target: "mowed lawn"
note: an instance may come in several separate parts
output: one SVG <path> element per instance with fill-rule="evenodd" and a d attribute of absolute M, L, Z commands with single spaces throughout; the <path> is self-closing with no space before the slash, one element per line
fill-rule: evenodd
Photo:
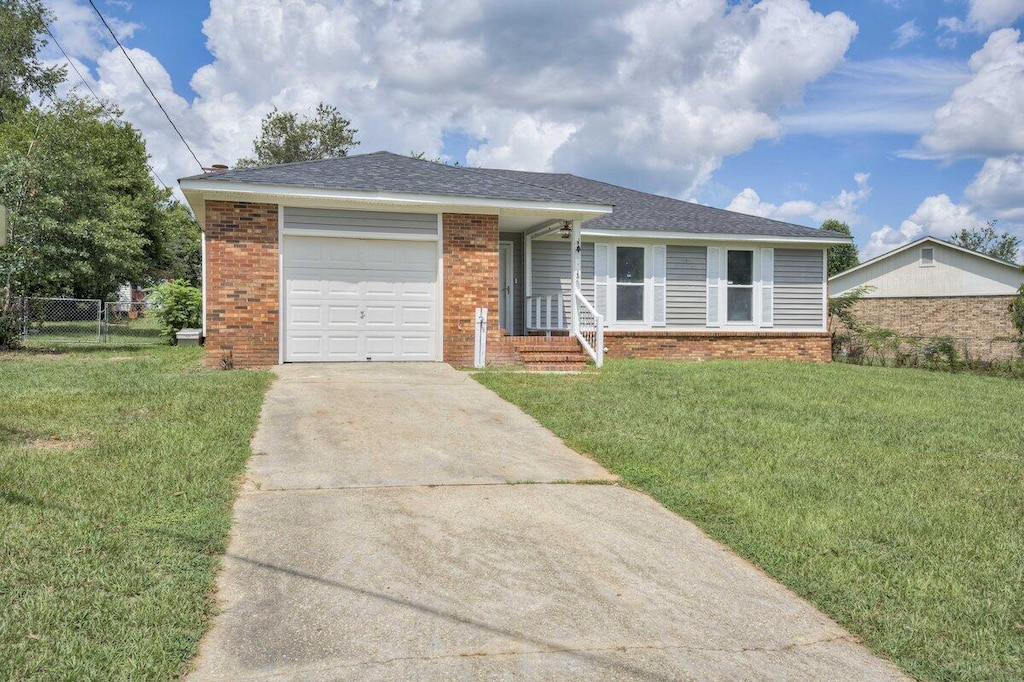
<path fill-rule="evenodd" d="M 589 455 L 757 564 L 863 638 L 864 643 L 922 680 L 1024 680 L 1024 381 L 916 370 L 786 363 L 611 361 L 598 373 L 569 376 L 485 372 L 477 380 L 523 408 L 576 449 Z"/>
<path fill-rule="evenodd" d="M 111 680 L 174 679 L 192 655 L 212 613 L 211 593 L 218 559 L 225 549 L 231 508 L 270 374 L 262 372 L 208 370 L 200 367 L 200 350 L 162 346 L 131 350 L 86 349 L 65 355 L 0 354 L 0 680 Z"/>

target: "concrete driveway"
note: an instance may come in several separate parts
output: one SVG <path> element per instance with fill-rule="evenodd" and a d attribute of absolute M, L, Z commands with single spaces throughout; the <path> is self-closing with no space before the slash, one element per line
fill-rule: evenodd
<path fill-rule="evenodd" d="M 614 485 L 614 477 L 590 460 L 571 451 L 537 423 L 464 375 L 444 365 L 373 365 L 283 366 L 267 398 L 244 492 L 236 504 L 232 538 L 217 587 L 222 610 L 204 641 L 191 680 L 548 680 L 906 680 L 893 666 L 869 654 L 852 636 L 802 600 L 646 496 Z"/>

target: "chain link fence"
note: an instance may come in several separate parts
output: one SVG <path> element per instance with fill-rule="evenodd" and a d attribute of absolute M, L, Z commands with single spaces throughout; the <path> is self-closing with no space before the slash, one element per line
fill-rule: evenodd
<path fill-rule="evenodd" d="M 96 299 L 52 298 L 26 298 L 22 299 L 23 318 L 22 323 L 22 339 L 27 346 L 45 346 L 71 344 L 100 344 L 125 345 L 166 343 L 166 338 L 161 332 L 160 325 L 148 303 L 144 301 L 124 301 L 106 302 Z"/>

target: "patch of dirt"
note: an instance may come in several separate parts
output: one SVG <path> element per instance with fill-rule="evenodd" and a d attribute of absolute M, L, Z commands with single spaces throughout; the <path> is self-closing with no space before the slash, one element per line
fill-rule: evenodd
<path fill-rule="evenodd" d="M 77 439 L 65 440 L 55 436 L 44 439 L 38 439 L 34 440 L 29 443 L 30 447 L 38 451 L 69 451 L 79 449 L 90 445 L 90 441 L 86 439 Z"/>
<path fill-rule="evenodd" d="M 5 361 L 31 358 L 36 359 L 45 359 L 54 360 L 62 358 L 62 352 L 53 349 L 29 348 L 31 349 L 9 350 L 0 351 L 0 361 Z"/>
<path fill-rule="evenodd" d="M 111 362 L 115 362 L 128 361 L 134 359 L 129 356 L 115 356 L 108 359 Z"/>

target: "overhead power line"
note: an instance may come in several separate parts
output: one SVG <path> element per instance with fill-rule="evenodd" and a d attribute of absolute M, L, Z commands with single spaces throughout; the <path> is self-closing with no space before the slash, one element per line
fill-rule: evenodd
<path fill-rule="evenodd" d="M 141 73 L 93 0 L 89 0 L 90 5 L 110 34 L 164 115 L 201 170 L 204 170 L 204 167 L 193 150 L 184 137 L 155 93 Z"/>
<path fill-rule="evenodd" d="M 67 62 L 78 76 L 82 84 L 87 88 L 99 105 L 105 109 L 107 104 L 104 101 L 96 92 L 83 75 L 69 55 L 57 39 L 49 27 L 44 20 L 43 27 L 50 38 L 63 55 Z M 153 166 L 146 161 L 146 166 L 163 188 L 169 190 L 170 188 L 162 179 Z"/>

